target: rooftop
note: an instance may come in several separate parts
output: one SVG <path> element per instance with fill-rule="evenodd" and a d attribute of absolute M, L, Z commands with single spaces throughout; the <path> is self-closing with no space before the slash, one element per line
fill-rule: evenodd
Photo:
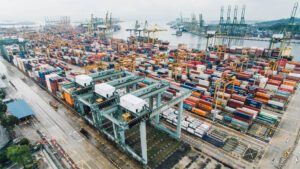
<path fill-rule="evenodd" d="M 20 119 L 26 117 L 27 117 L 34 114 L 34 112 L 27 103 L 23 100 L 18 100 L 7 104 L 7 106 L 12 115 L 13 115 Z"/>

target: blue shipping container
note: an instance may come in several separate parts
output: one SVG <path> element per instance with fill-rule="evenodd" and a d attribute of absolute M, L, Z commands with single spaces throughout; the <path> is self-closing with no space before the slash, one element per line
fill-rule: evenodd
<path fill-rule="evenodd" d="M 245 102 L 245 106 L 246 105 L 257 108 L 257 109 L 261 109 L 262 103 L 263 102 L 258 101 L 253 99 L 247 98 Z"/>

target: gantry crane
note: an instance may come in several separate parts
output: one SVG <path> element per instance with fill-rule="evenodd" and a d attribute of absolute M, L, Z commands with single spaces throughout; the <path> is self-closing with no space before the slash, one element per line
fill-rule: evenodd
<path fill-rule="evenodd" d="M 159 40 L 159 32 L 163 31 L 167 31 L 167 29 L 159 29 L 157 24 L 155 24 L 153 29 L 147 30 L 144 32 L 148 33 L 148 43 L 150 43 L 150 34 L 151 32 L 153 36 L 152 37 L 152 44 L 155 44 L 156 41 L 155 40 L 156 36 L 154 35 L 157 34 L 157 40 Z"/>
<path fill-rule="evenodd" d="M 223 84 L 223 85 L 222 98 L 220 103 L 217 103 L 222 106 L 223 106 L 224 97 L 225 91 L 227 86 L 231 84 L 233 85 L 231 92 L 231 94 L 233 93 L 234 89 L 234 83 L 236 79 L 235 76 L 229 75 L 225 75 L 227 76 L 223 76 L 221 81 L 219 80 L 216 81 L 215 90 L 213 102 L 214 103 L 216 104 L 217 102 L 218 93 L 219 89 L 221 86 L 220 84 L 224 83 Z"/>
<path fill-rule="evenodd" d="M 268 64 L 268 67 L 266 71 L 266 73 L 267 75 L 270 69 L 273 75 L 273 73 L 276 69 L 277 70 L 278 65 L 278 61 L 277 63 L 275 59 L 271 59 Z"/>
<path fill-rule="evenodd" d="M 85 84 L 84 86 L 77 82 L 73 82 L 66 84 L 62 84 L 61 88 L 64 93 L 68 93 L 68 96 L 73 98 L 74 109 L 79 112 L 83 119 L 85 120 L 103 134 L 110 140 L 121 146 L 123 151 L 129 154 L 134 158 L 145 165 L 148 163 L 148 159 L 147 155 L 149 146 L 147 146 L 147 130 L 146 123 L 153 126 L 169 135 L 175 139 L 180 140 L 181 130 L 183 100 L 191 96 L 191 91 L 186 89 L 174 86 L 168 82 L 163 80 L 159 81 L 146 77 L 141 77 L 133 73 L 124 71 L 108 70 L 94 73 L 89 75 L 90 82 Z M 173 131 L 162 125 L 159 119 L 160 114 L 167 109 L 176 105 L 179 102 L 178 111 L 178 121 L 176 124 L 176 131 Z M 127 131 L 134 130 L 134 126 L 139 127 L 140 149 L 140 153 L 126 142 Z M 182 94 L 175 96 L 172 100 L 161 103 L 162 93 L 172 87 L 179 91 Z M 139 102 L 135 104 L 141 104 L 142 107 L 138 109 L 133 108 L 133 106 L 124 106 L 125 103 L 131 103 L 137 101 Z M 138 84 L 144 81 L 148 81 L 152 83 L 145 88 L 137 88 Z M 118 93 L 117 89 L 126 89 L 126 93 Z M 144 100 L 149 100 L 147 105 Z M 103 93 L 104 90 L 109 92 L 107 93 Z M 102 102 L 97 102 L 100 98 Z M 74 89 L 82 88 L 79 90 L 74 90 Z M 154 98 L 156 102 L 154 106 Z M 104 89 L 103 86 L 107 87 Z"/>

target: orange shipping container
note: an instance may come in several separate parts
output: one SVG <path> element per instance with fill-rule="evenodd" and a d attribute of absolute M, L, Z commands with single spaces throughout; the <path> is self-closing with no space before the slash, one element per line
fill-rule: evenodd
<path fill-rule="evenodd" d="M 256 92 L 256 96 L 269 100 L 267 99 L 270 99 L 270 95 L 262 93 L 263 92 Z"/>
<path fill-rule="evenodd" d="M 285 69 L 281 69 L 282 72 L 286 73 L 290 73 L 291 71 L 292 70 Z"/>
<path fill-rule="evenodd" d="M 241 83 L 241 81 L 239 80 L 235 80 L 234 82 L 234 86 L 235 85 L 239 86 Z"/>
<path fill-rule="evenodd" d="M 295 86 L 296 84 L 296 83 L 288 81 L 284 81 L 283 83 L 284 85 Z"/>
<path fill-rule="evenodd" d="M 64 94 L 66 102 L 71 106 L 75 105 L 74 104 L 72 96 L 67 92 L 65 90 Z"/>
<path fill-rule="evenodd" d="M 201 96 L 201 93 L 196 92 L 192 92 L 193 95 L 199 97 Z"/>
<path fill-rule="evenodd" d="M 208 114 L 206 112 L 196 108 L 194 108 L 193 107 L 192 112 L 202 116 L 206 116 Z"/>
<path fill-rule="evenodd" d="M 269 103 L 268 102 L 268 99 L 266 99 L 258 97 L 254 97 L 254 100 L 256 100 L 261 102 L 265 104 Z"/>

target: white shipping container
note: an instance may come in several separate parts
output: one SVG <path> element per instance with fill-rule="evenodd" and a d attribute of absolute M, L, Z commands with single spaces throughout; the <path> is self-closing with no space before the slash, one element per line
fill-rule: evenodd
<path fill-rule="evenodd" d="M 210 85 L 209 81 L 205 80 L 201 80 L 200 78 L 199 83 L 199 84 L 205 86 L 209 87 L 209 83 Z"/>
<path fill-rule="evenodd" d="M 269 84 L 267 84 L 265 88 L 267 90 L 274 91 L 278 90 L 278 86 L 273 85 Z"/>
<path fill-rule="evenodd" d="M 53 73 L 51 74 L 45 75 L 45 80 L 47 85 L 47 89 L 51 92 L 52 92 L 51 83 L 50 85 L 50 80 L 48 80 L 52 77 L 54 77 L 59 76 L 57 74 Z"/>
<path fill-rule="evenodd" d="M 85 87 L 91 85 L 92 79 L 93 78 L 87 75 L 78 75 L 76 76 L 75 77 L 75 82 L 80 85 Z"/>
<path fill-rule="evenodd" d="M 282 107 L 283 108 L 284 107 L 284 103 L 272 100 L 268 100 L 268 104 L 270 104 Z"/>
<path fill-rule="evenodd" d="M 143 108 L 145 105 L 146 107 L 146 101 L 131 94 L 126 94 L 128 95 L 125 95 L 121 97 L 120 98 L 120 105 L 126 109 L 132 112 L 136 113 L 140 112 Z"/>
<path fill-rule="evenodd" d="M 192 134 L 196 133 L 195 132 L 195 130 L 191 128 L 188 127 L 187 129 L 187 133 L 188 132 Z"/>
<path fill-rule="evenodd" d="M 204 65 L 196 65 L 197 71 L 199 72 L 203 72 L 206 68 L 206 66 Z"/>
<path fill-rule="evenodd" d="M 223 116 L 218 114 L 217 115 L 216 113 L 215 118 L 222 121 L 223 120 Z"/>
<path fill-rule="evenodd" d="M 288 76 L 294 77 L 300 79 L 300 74 L 294 73 L 289 73 Z"/>
<path fill-rule="evenodd" d="M 242 110 L 244 110 L 248 112 L 253 113 L 253 118 L 255 119 L 258 114 L 258 111 L 255 111 L 255 110 L 244 107 L 242 107 Z"/>
<path fill-rule="evenodd" d="M 208 74 L 202 73 L 199 75 L 198 75 L 201 79 L 208 80 L 209 76 Z"/>
<path fill-rule="evenodd" d="M 196 119 L 193 117 L 189 116 L 186 120 L 186 121 L 191 122 L 195 121 Z"/>
<path fill-rule="evenodd" d="M 265 88 L 266 84 L 267 84 L 268 78 L 266 78 L 264 77 L 260 79 L 259 87 L 261 88 Z"/>
<path fill-rule="evenodd" d="M 282 84 L 280 87 L 287 89 L 294 90 L 294 87 L 292 86 Z"/>
<path fill-rule="evenodd" d="M 292 70 L 294 70 L 295 66 L 295 65 L 287 63 L 286 62 L 285 69 Z"/>
<path fill-rule="evenodd" d="M 181 123 L 181 126 L 185 128 L 187 128 L 189 126 L 189 122 L 188 121 L 184 121 L 184 119 Z"/>
<path fill-rule="evenodd" d="M 115 87 L 112 86 L 106 83 L 102 83 L 100 84 L 96 84 L 95 87 L 95 93 L 96 93 L 103 97 L 107 98 L 113 96 L 113 94 L 115 91 Z"/>
<path fill-rule="evenodd" d="M 201 136 L 201 137 L 207 132 L 201 128 L 197 128 L 195 131 L 195 134 L 197 134 Z"/>
<path fill-rule="evenodd" d="M 204 91 L 204 95 L 207 96 L 211 96 L 211 93 L 206 91 L 205 93 Z"/>
<path fill-rule="evenodd" d="M 222 73 L 224 72 L 214 71 L 214 73 L 212 74 L 214 74 L 218 77 L 222 77 Z"/>
<path fill-rule="evenodd" d="M 199 86 L 196 86 L 196 89 L 198 89 L 202 91 L 207 91 L 207 89 Z"/>

